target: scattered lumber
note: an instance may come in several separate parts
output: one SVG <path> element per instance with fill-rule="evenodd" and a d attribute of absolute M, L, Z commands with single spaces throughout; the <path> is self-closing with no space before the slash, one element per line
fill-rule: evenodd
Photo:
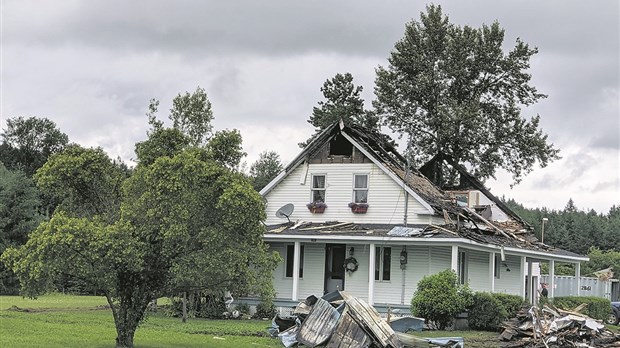
<path fill-rule="evenodd" d="M 503 322 L 503 330 L 500 335 L 500 340 L 507 342 L 501 346 L 507 348 L 524 347 L 528 348 L 573 347 L 620 347 L 620 336 L 607 329 L 601 322 L 578 312 L 583 309 L 583 305 L 571 310 L 564 310 L 545 305 L 541 308 L 534 306 L 522 308 L 515 317 Z"/>
<path fill-rule="evenodd" d="M 285 347 L 292 347 L 300 345 L 307 347 L 348 348 L 420 348 L 433 347 L 462 348 L 464 344 L 462 337 L 435 338 L 419 338 L 406 333 L 395 332 L 386 320 L 381 317 L 375 308 L 364 301 L 343 291 L 336 291 L 325 295 L 321 298 L 311 296 L 297 306 L 294 313 L 298 313 L 295 318 L 284 320 L 278 316 L 274 317 L 269 331 L 272 337 L 278 337 Z M 290 326 L 293 321 L 295 325 Z"/>

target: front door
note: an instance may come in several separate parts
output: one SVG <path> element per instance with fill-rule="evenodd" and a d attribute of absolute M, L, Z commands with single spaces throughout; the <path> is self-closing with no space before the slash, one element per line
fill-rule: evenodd
<path fill-rule="evenodd" d="M 345 274 L 344 263 L 346 252 L 346 244 L 326 244 L 325 275 L 324 293 L 329 293 L 338 290 L 344 290 Z"/>

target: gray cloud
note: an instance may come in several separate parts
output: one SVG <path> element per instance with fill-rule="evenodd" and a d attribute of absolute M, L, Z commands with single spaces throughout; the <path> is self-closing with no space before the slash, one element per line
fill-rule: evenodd
<path fill-rule="evenodd" d="M 112 156 L 133 157 L 133 143 L 145 138 L 147 126 L 145 114 L 149 99 L 155 97 L 161 101 L 160 118 L 166 119 L 172 98 L 199 85 L 205 88 L 213 105 L 216 128 L 241 128 L 249 162 L 265 149 L 277 150 L 285 161 L 297 154 L 297 142 L 305 140 L 313 131 L 306 121 L 313 107 L 322 97 L 319 89 L 324 81 L 339 72 L 352 72 L 356 84 L 364 86 L 363 96 L 369 104 L 372 99 L 376 66 L 385 64 L 394 43 L 403 36 L 405 23 L 418 17 L 425 3 L 402 0 L 380 3 L 350 0 L 331 2 L 325 0 L 298 2 L 288 0 L 262 1 L 95 1 L 62 0 L 51 2 L 23 0 L 2 2 L 2 118 L 23 115 L 35 115 L 52 119 L 75 141 L 88 145 L 102 145 Z M 578 179 L 586 188 L 611 182 L 620 175 L 608 169 L 597 173 L 586 168 L 601 165 L 602 158 L 617 157 L 620 150 L 620 80 L 620 32 L 619 3 L 615 0 L 600 0 L 594 5 L 580 0 L 524 1 L 502 1 L 475 0 L 465 2 L 439 1 L 454 24 L 477 26 L 497 20 L 506 30 L 505 46 L 508 50 L 518 37 L 541 50 L 531 61 L 532 84 L 550 97 L 523 111 L 526 116 L 540 114 L 542 127 L 551 141 L 564 150 L 565 159 L 542 170 L 535 170 L 528 178 L 532 196 L 539 190 L 549 190 L 545 195 L 566 203 L 567 196 L 578 196 L 594 206 L 600 198 L 590 197 L 574 182 Z M 559 187 L 568 192 L 555 195 L 549 191 Z M 542 201 L 521 196 L 522 201 Z M 609 154 L 605 157 L 593 156 L 597 152 Z M 525 183 L 520 190 L 529 193 Z"/>

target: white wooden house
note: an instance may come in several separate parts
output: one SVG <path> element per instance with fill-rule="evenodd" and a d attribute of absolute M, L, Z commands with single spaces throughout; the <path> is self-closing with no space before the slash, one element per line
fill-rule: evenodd
<path fill-rule="evenodd" d="M 346 127 L 341 123 L 330 126 L 319 135 L 270 183 L 261 192 L 267 203 L 267 228 L 263 238 L 284 260 L 272 274 L 278 305 L 288 306 L 310 295 L 319 295 L 336 290 L 344 290 L 377 306 L 407 307 L 421 277 L 449 269 L 456 270 L 460 282 L 466 283 L 475 291 L 500 292 L 520 295 L 533 300 L 538 286 L 531 267 L 539 262 L 548 262 L 552 271 L 555 262 L 574 263 L 579 278 L 579 262 L 588 258 L 553 248 L 536 241 L 532 228 L 509 209 L 460 166 L 445 158 L 437 157 L 419 170 L 406 169 L 405 159 L 388 143 L 379 136 L 355 127 Z M 449 190 L 439 189 L 429 178 L 436 161 L 446 161 L 459 171 L 461 184 Z M 291 203 L 295 208 L 288 218 L 276 216 L 277 210 Z"/>

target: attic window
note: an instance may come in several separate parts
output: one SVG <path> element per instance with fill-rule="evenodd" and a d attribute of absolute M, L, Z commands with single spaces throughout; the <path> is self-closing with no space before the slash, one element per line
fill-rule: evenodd
<path fill-rule="evenodd" d="M 353 145 L 342 135 L 339 134 L 330 140 L 329 149 L 329 156 L 335 155 L 342 156 L 352 156 Z"/>

